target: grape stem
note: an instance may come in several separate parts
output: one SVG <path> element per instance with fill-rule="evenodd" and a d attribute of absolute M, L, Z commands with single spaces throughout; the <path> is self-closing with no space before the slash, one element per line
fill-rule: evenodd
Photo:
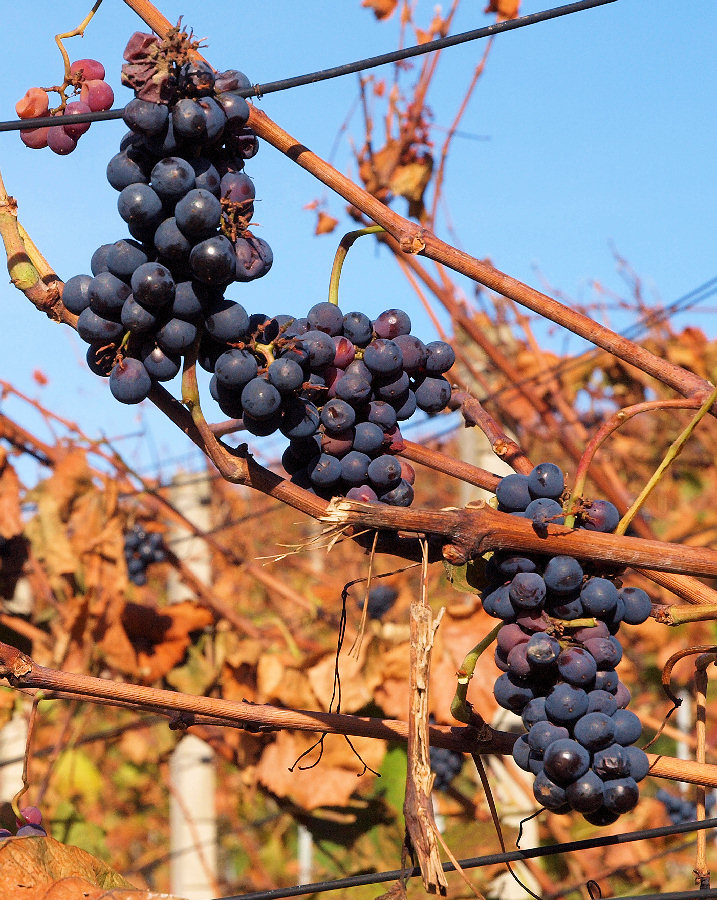
<path fill-rule="evenodd" d="M 64 93 L 64 88 L 72 82 L 71 66 L 69 56 L 62 42 L 63 40 L 77 36 L 83 36 L 86 28 L 103 1 L 97 0 L 88 14 L 76 28 L 66 33 L 56 35 L 55 40 L 63 58 L 64 64 L 64 83 L 63 88 L 60 92 L 62 99 L 61 108 L 64 108 L 66 100 Z"/>
<path fill-rule="evenodd" d="M 365 228 L 346 233 L 342 238 L 336 252 L 330 278 L 328 301 L 334 305 L 338 306 L 339 282 L 344 262 L 349 250 L 358 238 L 368 235 L 385 232 L 385 227 L 378 225 L 373 225 Z"/>
<path fill-rule="evenodd" d="M 717 400 L 717 388 L 713 388 L 712 392 L 708 395 L 691 421 L 670 447 L 663 460 L 631 506 L 621 519 L 614 533 L 618 535 L 624 535 L 632 520 L 659 482 L 665 472 L 682 450 L 695 428 Z"/>
<path fill-rule="evenodd" d="M 474 674 L 476 664 L 483 653 L 496 639 L 504 623 L 500 622 L 465 656 L 458 674 L 456 692 L 452 701 L 450 709 L 451 713 L 456 720 L 469 725 L 483 724 L 482 719 L 477 723 L 477 717 L 470 703 L 467 699 L 467 693 L 470 682 Z"/>

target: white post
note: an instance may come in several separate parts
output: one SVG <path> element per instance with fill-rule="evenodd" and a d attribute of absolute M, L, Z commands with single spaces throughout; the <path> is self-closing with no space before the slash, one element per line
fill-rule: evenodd
<path fill-rule="evenodd" d="M 189 900 L 209 900 L 217 894 L 217 838 L 214 755 L 210 746 L 196 736 L 187 734 L 182 738 L 173 752 L 170 761 L 171 794 L 170 799 L 170 873 L 171 893 Z M 203 533 L 211 528 L 209 479 L 195 475 L 174 478 L 171 496 L 174 506 Z M 206 543 L 188 530 L 176 527 L 170 535 L 171 546 L 176 555 L 207 585 L 211 582 L 210 557 Z M 193 596 L 173 572 L 167 589 L 171 602 L 179 602 Z"/>
<path fill-rule="evenodd" d="M 23 708 L 15 712 L 12 718 L 0 731 L 0 800 L 9 801 L 19 792 L 23 785 L 22 778 L 24 756 L 26 748 L 28 732 L 28 722 L 25 703 Z M 5 602 L 5 608 L 7 612 L 20 615 L 27 614 L 32 610 L 33 598 L 31 586 L 27 578 L 22 578 L 17 581 L 13 597 Z"/>

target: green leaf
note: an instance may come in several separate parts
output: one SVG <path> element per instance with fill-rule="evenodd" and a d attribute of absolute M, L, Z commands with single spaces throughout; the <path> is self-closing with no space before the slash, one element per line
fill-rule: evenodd
<path fill-rule="evenodd" d="M 444 567 L 447 579 L 454 588 L 461 592 L 474 594 L 481 591 L 487 583 L 486 573 L 485 575 L 486 560 L 481 556 L 461 566 L 456 566 L 444 561 Z"/>

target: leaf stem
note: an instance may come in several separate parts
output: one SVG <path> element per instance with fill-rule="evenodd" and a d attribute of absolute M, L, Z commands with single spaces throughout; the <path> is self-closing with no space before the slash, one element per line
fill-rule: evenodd
<path fill-rule="evenodd" d="M 88 14 L 76 28 L 66 33 L 55 35 L 55 41 L 63 58 L 65 71 L 64 76 L 66 85 L 72 82 L 71 67 L 69 56 L 62 42 L 65 39 L 77 36 L 83 36 L 87 26 L 102 3 L 102 0 L 97 0 Z"/>
<path fill-rule="evenodd" d="M 456 692 L 451 703 L 451 713 L 456 720 L 468 724 L 473 724 L 473 713 L 470 704 L 467 700 L 467 693 L 469 684 L 473 676 L 477 662 L 482 654 L 496 639 L 500 630 L 504 623 L 500 622 L 467 654 L 462 663 L 459 671 Z"/>

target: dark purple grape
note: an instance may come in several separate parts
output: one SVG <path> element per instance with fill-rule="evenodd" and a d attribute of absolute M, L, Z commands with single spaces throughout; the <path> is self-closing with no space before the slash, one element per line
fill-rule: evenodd
<path fill-rule="evenodd" d="M 164 213 L 161 199 L 149 185 L 144 183 L 134 183 L 124 188 L 120 193 L 118 199 L 118 210 L 122 219 L 129 224 L 150 228 L 156 227 L 164 217 Z"/>
<path fill-rule="evenodd" d="M 540 608 L 546 595 L 546 587 L 542 577 L 536 572 L 519 572 L 513 577 L 510 587 L 510 598 L 516 608 L 525 610 L 536 609 Z"/>
<path fill-rule="evenodd" d="M 551 498 L 557 500 L 561 496 L 564 489 L 564 476 L 559 467 L 552 463 L 539 463 L 528 476 L 528 488 L 532 498 Z"/>
<path fill-rule="evenodd" d="M 510 650 L 506 657 L 507 667 L 507 671 L 520 678 L 527 678 L 531 673 L 531 667 L 526 654 L 527 643 L 519 643 Z"/>
<path fill-rule="evenodd" d="M 512 473 L 500 479 L 497 485 L 495 494 L 501 508 L 506 511 L 521 511 L 526 509 L 532 498 L 528 490 L 528 479 L 526 475 L 516 473 Z"/>
<path fill-rule="evenodd" d="M 579 520 L 581 527 L 588 530 L 607 533 L 613 532 L 619 523 L 620 517 L 618 509 L 609 501 L 602 499 L 598 499 L 590 502 L 587 508 L 580 513 Z"/>
<path fill-rule="evenodd" d="M 608 671 L 616 668 L 622 657 L 622 648 L 618 641 L 613 637 L 606 638 L 592 638 L 583 642 L 583 646 L 592 656 L 595 660 L 598 669 L 602 671 Z"/>
<path fill-rule="evenodd" d="M 175 294 L 172 304 L 171 311 L 173 316 L 188 321 L 195 321 L 202 315 L 205 304 L 210 302 L 210 293 L 206 287 L 199 282 L 191 281 L 185 281 L 175 284 Z"/>
<path fill-rule="evenodd" d="M 375 455 L 380 449 L 383 443 L 384 435 L 383 430 L 376 424 L 369 422 L 360 422 L 355 425 L 355 435 L 353 445 L 354 449 L 370 456 Z"/>
<path fill-rule="evenodd" d="M 650 763 L 647 756 L 643 750 L 634 746 L 628 746 L 624 748 L 629 760 L 629 775 L 637 782 L 641 781 L 648 773 L 650 767 Z"/>
<path fill-rule="evenodd" d="M 342 334 L 344 317 L 339 307 L 332 303 L 327 301 L 323 301 L 314 305 L 307 313 L 307 318 L 311 329 L 320 331 L 332 336 L 336 336 Z"/>
<path fill-rule="evenodd" d="M 256 419 L 244 411 L 242 415 L 242 419 L 245 429 L 250 433 L 256 436 L 264 437 L 274 433 L 279 430 L 282 420 L 282 412 L 278 410 L 270 416 L 260 419 Z"/>
<path fill-rule="evenodd" d="M 451 398 L 452 391 L 450 383 L 442 376 L 426 376 L 415 388 L 415 395 L 418 408 L 429 414 L 436 414 L 445 409 Z"/>
<path fill-rule="evenodd" d="M 47 837 L 47 832 L 40 825 L 28 824 L 18 828 L 16 836 L 21 838 L 30 837 Z"/>
<path fill-rule="evenodd" d="M 359 312 L 352 312 L 344 315 L 342 326 L 344 336 L 351 340 L 356 346 L 363 347 L 370 343 L 372 336 L 372 327 L 370 319 L 363 313 Z"/>
<path fill-rule="evenodd" d="M 597 620 L 595 625 L 587 626 L 575 629 L 571 629 L 570 633 L 573 640 L 579 643 L 583 643 L 587 640 L 595 638 L 607 638 L 611 635 L 606 625 L 603 621 Z"/>
<path fill-rule="evenodd" d="M 149 183 L 149 178 L 142 163 L 142 157 L 130 151 L 122 151 L 111 158 L 107 166 L 106 172 L 107 180 L 115 190 L 120 191 L 132 184 Z"/>
<path fill-rule="evenodd" d="M 397 417 L 395 409 L 389 403 L 380 400 L 372 401 L 368 404 L 367 421 L 378 425 L 384 430 L 394 427 L 397 423 Z"/>
<path fill-rule="evenodd" d="M 573 593 L 581 584 L 583 576 L 583 571 L 577 560 L 571 557 L 559 555 L 551 558 L 546 565 L 543 575 L 548 591 L 556 595 L 561 596 Z"/>
<path fill-rule="evenodd" d="M 629 777 L 619 779 L 609 780 L 604 783 L 604 808 L 611 812 L 621 814 L 628 812 L 636 806 L 639 799 L 639 789 L 634 779 Z"/>
<path fill-rule="evenodd" d="M 579 743 L 574 739 L 564 738 L 551 743 L 544 752 L 543 761 L 546 775 L 557 784 L 567 785 L 584 775 L 590 769 L 590 753 Z"/>
<path fill-rule="evenodd" d="M 220 94 L 215 98 L 223 109 L 227 122 L 227 127 L 231 129 L 235 129 L 243 127 L 246 123 L 249 117 L 250 109 L 246 99 L 235 93 L 227 91 Z"/>
<path fill-rule="evenodd" d="M 153 312 L 137 302 L 131 293 L 124 302 L 121 313 L 121 320 L 122 324 L 126 329 L 136 333 L 154 331 L 157 325 L 157 315 Z"/>
<path fill-rule="evenodd" d="M 605 748 L 615 741 L 615 724 L 610 716 L 600 712 L 589 712 L 574 724 L 573 732 L 575 739 L 587 749 L 592 752 Z"/>
<path fill-rule="evenodd" d="M 186 96 L 204 96 L 212 93 L 215 81 L 215 75 L 213 70 L 205 61 L 197 60 L 182 65 L 179 72 L 178 83 L 179 90 Z"/>
<path fill-rule="evenodd" d="M 528 702 L 533 699 L 534 695 L 531 688 L 514 680 L 512 676 L 508 673 L 503 673 L 496 681 L 494 685 L 494 697 L 500 706 L 513 712 L 520 715 Z"/>
<path fill-rule="evenodd" d="M 269 380 L 282 394 L 293 393 L 299 389 L 303 383 L 304 379 L 304 373 L 302 367 L 296 362 L 289 358 L 281 358 L 273 361 L 269 366 L 267 370 L 267 375 Z"/>
<path fill-rule="evenodd" d="M 206 137 L 205 139 L 208 144 L 218 140 L 221 136 L 224 130 L 226 123 L 226 118 L 222 106 L 216 102 L 215 98 L 205 97 L 197 101 L 204 114 L 205 120 Z"/>
<path fill-rule="evenodd" d="M 498 648 L 507 654 L 516 645 L 522 643 L 527 643 L 531 637 L 519 627 L 516 623 L 505 624 L 499 631 L 496 643 Z"/>
<path fill-rule="evenodd" d="M 224 344 L 231 343 L 237 343 L 247 340 L 249 336 L 249 317 L 244 308 L 240 304 L 222 297 L 206 306 L 205 327 L 207 332 L 214 340 Z"/>
<path fill-rule="evenodd" d="M 616 692 L 618 687 L 619 681 L 617 674 L 614 670 L 598 670 L 595 681 L 595 689 L 606 691 L 614 695 Z"/>
<path fill-rule="evenodd" d="M 93 312 L 107 318 L 117 318 L 120 314 L 125 301 L 131 292 L 129 286 L 123 281 L 108 271 L 93 278 L 89 286 L 88 291 L 90 301 L 89 305 Z"/>
<path fill-rule="evenodd" d="M 110 375 L 109 383 L 112 395 L 119 401 L 126 404 L 137 404 L 146 398 L 151 388 L 152 383 L 150 377 L 141 361 L 133 358 L 127 358 L 114 366 Z"/>
<path fill-rule="evenodd" d="M 135 269 L 150 260 L 147 253 L 140 243 L 133 240 L 120 240 L 111 246 L 107 256 L 108 271 L 124 282 L 129 282 Z"/>
<path fill-rule="evenodd" d="M 325 404 L 321 412 L 321 423 L 323 424 L 327 434 L 332 435 L 340 434 L 353 427 L 356 419 L 356 414 L 354 409 L 351 405 L 344 401 L 339 399 L 332 399 Z"/>
<path fill-rule="evenodd" d="M 516 615 L 516 611 L 511 601 L 509 593 L 510 586 L 506 584 L 499 587 L 485 594 L 482 599 L 482 605 L 485 612 L 494 617 L 509 621 L 515 620 Z"/>
<path fill-rule="evenodd" d="M 588 813 L 584 814 L 585 820 L 589 823 L 596 826 L 607 826 L 613 824 L 619 818 L 619 814 L 608 810 L 604 806 L 593 813 Z"/>
<path fill-rule="evenodd" d="M 334 389 L 336 396 L 353 406 L 358 407 L 367 401 L 371 395 L 371 384 L 358 375 L 346 374 L 335 382 Z"/>
<path fill-rule="evenodd" d="M 235 281 L 246 282 L 262 277 L 270 270 L 273 263 L 273 253 L 268 243 L 261 238 L 252 235 L 242 238 L 238 238 L 234 241 L 235 263 Z"/>
<path fill-rule="evenodd" d="M 537 567 L 535 561 L 529 558 L 509 553 L 495 553 L 489 562 L 492 568 L 494 567 L 501 577 L 512 579 L 517 573 L 531 573 L 536 571 Z"/>
<path fill-rule="evenodd" d="M 631 695 L 629 690 L 622 682 L 618 681 L 617 687 L 615 693 L 614 698 L 618 708 L 623 709 L 629 705 L 631 699 Z"/>
<path fill-rule="evenodd" d="M 322 453 L 308 469 L 310 481 L 319 488 L 331 488 L 338 484 L 341 478 L 341 462 L 334 457 Z"/>
<path fill-rule="evenodd" d="M 174 211 L 177 225 L 186 236 L 194 240 L 207 238 L 216 230 L 220 223 L 221 211 L 220 201 L 209 191 L 195 188 L 186 193 L 177 203 Z"/>
<path fill-rule="evenodd" d="M 309 354 L 310 367 L 314 371 L 320 370 L 332 363 L 335 355 L 335 345 L 331 337 L 323 332 L 316 330 L 309 330 L 302 335 L 300 340 L 301 344 Z"/>
<path fill-rule="evenodd" d="M 270 418 L 281 408 L 281 395 L 275 387 L 263 378 L 256 377 L 247 383 L 241 391 L 241 401 L 243 409 L 253 418 L 260 421 Z"/>
<path fill-rule="evenodd" d="M 373 330 L 378 338 L 387 339 L 392 339 L 399 335 L 409 335 L 411 328 L 411 321 L 408 314 L 398 309 L 389 309 L 380 314 L 373 323 Z"/>
<path fill-rule="evenodd" d="M 216 73 L 215 77 L 214 90 L 219 94 L 226 92 L 250 90 L 252 86 L 250 80 L 243 72 L 236 70 L 227 70 L 223 72 Z"/>
<path fill-rule="evenodd" d="M 126 125 L 133 131 L 148 135 L 158 135 L 166 128 L 170 109 L 165 105 L 151 102 L 138 98 L 133 98 L 125 107 L 123 113 L 123 119 Z"/>
<path fill-rule="evenodd" d="M 161 307 L 171 303 L 174 297 L 175 285 L 170 271 L 164 266 L 155 262 L 149 262 L 138 267 L 133 274 L 131 280 L 132 292 L 136 301 L 152 309 Z"/>
<path fill-rule="evenodd" d="M 603 781 L 592 770 L 588 770 L 579 778 L 566 787 L 566 798 L 572 809 L 585 814 L 594 813 L 603 806 Z"/>
<path fill-rule="evenodd" d="M 319 430 L 319 410 L 309 401 L 303 398 L 293 397 L 284 401 L 280 430 L 283 434 L 291 439 L 309 438 Z"/>
<path fill-rule="evenodd" d="M 196 325 L 181 319 L 171 318 L 156 332 L 156 339 L 163 352 L 172 354 L 183 353 L 190 348 L 196 339 L 197 331 Z"/>
<path fill-rule="evenodd" d="M 537 669 L 542 669 L 554 665 L 558 658 L 561 652 L 560 644 L 555 638 L 543 632 L 538 632 L 529 639 L 526 650 L 527 658 L 532 668 Z"/>
<path fill-rule="evenodd" d="M 218 171 L 214 165 L 208 159 L 201 157 L 189 161 L 195 175 L 195 187 L 207 190 L 219 198 L 220 192 L 220 185 L 221 179 Z"/>
<path fill-rule="evenodd" d="M 545 711 L 545 697 L 535 697 L 524 708 L 522 714 L 522 720 L 524 727 L 528 730 L 535 724 L 541 721 L 547 721 L 547 717 Z"/>
<path fill-rule="evenodd" d="M 533 786 L 533 792 L 536 800 L 544 807 L 549 810 L 555 811 L 559 810 L 567 804 L 565 788 L 559 786 L 547 776 L 545 772 L 540 772 L 536 777 Z"/>
<path fill-rule="evenodd" d="M 444 341 L 433 341 L 426 345 L 427 356 L 424 365 L 425 371 L 430 375 L 440 375 L 446 372 L 452 367 L 455 362 L 455 353 L 452 347 Z"/>
<path fill-rule="evenodd" d="M 652 609 L 652 605 L 649 596 L 644 590 L 634 587 L 624 587 L 618 592 L 624 603 L 625 610 L 622 618 L 627 624 L 636 625 L 641 624 L 649 618 Z"/>
<path fill-rule="evenodd" d="M 380 502 L 390 505 L 400 507 L 407 507 L 412 504 L 414 497 L 414 491 L 412 485 L 403 478 L 397 486 L 386 492 L 379 494 L 378 498 Z"/>
<path fill-rule="evenodd" d="M 584 617 L 584 612 L 578 595 L 571 598 L 569 595 L 562 597 L 549 597 L 546 607 L 550 615 L 558 619 L 569 621 Z"/>
<path fill-rule="evenodd" d="M 90 266 L 92 274 L 95 277 L 103 272 L 108 271 L 107 260 L 108 255 L 112 247 L 112 244 L 103 244 L 92 254 Z"/>
<path fill-rule="evenodd" d="M 177 226 L 175 217 L 169 217 L 159 225 L 154 233 L 153 240 L 155 248 L 162 258 L 172 264 L 188 262 L 192 246 L 189 240 Z"/>
<path fill-rule="evenodd" d="M 623 778 L 629 776 L 630 766 L 629 757 L 622 745 L 614 743 L 605 748 L 595 752 L 593 760 L 593 769 L 604 781 L 617 778 Z"/>
<path fill-rule="evenodd" d="M 110 344 L 116 342 L 122 337 L 124 330 L 121 323 L 106 319 L 98 315 L 88 307 L 80 313 L 77 323 L 77 331 L 82 340 L 91 344 Z"/>
<path fill-rule="evenodd" d="M 405 396 L 405 400 L 399 405 L 400 400 L 394 403 L 396 415 L 396 419 L 400 421 L 404 421 L 410 418 L 415 412 L 417 408 L 417 402 L 415 392 L 409 389 Z"/>
<path fill-rule="evenodd" d="M 175 203 L 191 190 L 195 188 L 195 176 L 194 171 L 190 163 L 178 157 L 166 157 L 158 162 L 151 171 L 151 186 L 165 203 Z"/>
<path fill-rule="evenodd" d="M 400 483 L 402 476 L 400 463 L 395 457 L 384 454 L 371 461 L 368 467 L 368 475 L 371 485 L 376 489 L 378 493 L 382 493 L 395 487 Z"/>
<path fill-rule="evenodd" d="M 525 516 L 533 521 L 536 525 L 543 526 L 550 524 L 557 524 L 559 525 L 564 523 L 564 517 L 561 505 L 553 499 L 549 498 L 536 498 L 529 503 L 525 510 Z"/>
<path fill-rule="evenodd" d="M 415 336 L 408 334 L 400 334 L 392 339 L 396 345 L 400 348 L 403 359 L 403 369 L 410 375 L 416 375 L 424 369 L 428 353 L 426 345 Z"/>
<path fill-rule="evenodd" d="M 65 282 L 62 292 L 62 301 L 66 308 L 71 312 L 78 315 L 85 309 L 89 307 L 90 300 L 89 293 L 89 286 L 93 279 L 91 276 L 82 274 L 73 276 Z"/>
<path fill-rule="evenodd" d="M 603 690 L 594 690 L 588 693 L 588 714 L 595 712 L 602 713 L 611 717 L 618 707 L 616 698 L 614 695 Z"/>
<path fill-rule="evenodd" d="M 564 681 L 577 687 L 589 688 L 594 682 L 597 671 L 597 665 L 592 655 L 585 648 L 577 646 L 569 646 L 560 653 L 557 662 L 558 670 Z"/>
<path fill-rule="evenodd" d="M 527 740 L 527 735 L 523 734 L 518 737 L 513 746 L 512 754 L 514 760 L 519 767 L 525 771 L 530 771 L 529 763 L 531 750 Z"/>
<path fill-rule="evenodd" d="M 372 374 L 385 378 L 389 376 L 397 375 L 401 372 L 402 364 L 402 355 L 400 349 L 393 341 L 386 339 L 375 339 L 364 349 L 363 362 Z"/>
<path fill-rule="evenodd" d="M 232 348 L 220 355 L 215 364 L 215 374 L 219 383 L 232 388 L 242 388 L 257 375 L 258 367 L 256 359 L 248 350 Z"/>
<path fill-rule="evenodd" d="M 341 460 L 341 477 L 344 482 L 351 486 L 357 486 L 365 483 L 368 479 L 368 472 L 371 459 L 367 454 L 352 450 L 347 453 Z"/>
<path fill-rule="evenodd" d="M 638 716 L 634 713 L 626 709 L 618 709 L 612 716 L 615 734 L 615 742 L 623 746 L 627 746 L 633 744 L 640 738 L 642 731 L 642 726 Z"/>
<path fill-rule="evenodd" d="M 185 98 L 179 100 L 172 109 L 172 124 L 176 135 L 184 140 L 199 141 L 206 138 L 207 134 L 205 113 L 198 101 L 190 98 Z"/>
<path fill-rule="evenodd" d="M 563 725 L 573 724 L 587 712 L 588 704 L 588 695 L 584 690 L 566 683 L 560 683 L 555 686 L 546 698 L 546 712 L 551 721 Z"/>
<path fill-rule="evenodd" d="M 190 252 L 189 262 L 193 276 L 204 284 L 212 286 L 223 286 L 234 280 L 235 268 L 235 260 L 233 244 L 223 235 L 219 234 L 208 238 L 196 244 Z"/>
<path fill-rule="evenodd" d="M 161 382 L 169 381 L 177 375 L 181 367 L 181 357 L 177 354 L 169 352 L 165 352 L 159 347 L 154 345 L 154 341 L 150 341 L 143 346 L 140 356 L 144 366 L 151 378 Z"/>
<path fill-rule="evenodd" d="M 531 750 L 536 753 L 542 758 L 543 754 L 550 745 L 555 742 L 569 737 L 568 729 L 563 726 L 557 725 L 545 719 L 541 719 L 530 727 L 527 737 L 527 740 Z"/>
<path fill-rule="evenodd" d="M 220 197 L 235 203 L 241 204 L 248 207 L 255 198 L 255 189 L 254 184 L 251 178 L 243 172 L 228 172 L 221 178 L 220 185 Z"/>
<path fill-rule="evenodd" d="M 614 584 L 607 579 L 593 576 L 589 578 L 582 588 L 580 596 L 583 607 L 588 615 L 604 618 L 608 617 L 614 613 L 618 598 L 618 591 Z"/>
<path fill-rule="evenodd" d="M 87 364 L 91 372 L 101 377 L 108 377 L 114 365 L 115 359 L 115 349 L 104 344 L 91 344 L 88 348 L 86 355 Z"/>

